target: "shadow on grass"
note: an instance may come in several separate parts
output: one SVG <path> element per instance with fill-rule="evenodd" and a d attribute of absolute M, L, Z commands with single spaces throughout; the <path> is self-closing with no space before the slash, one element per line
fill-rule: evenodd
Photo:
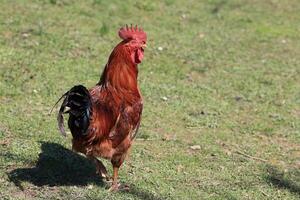
<path fill-rule="evenodd" d="M 268 166 L 267 170 L 268 174 L 266 178 L 267 182 L 271 183 L 273 185 L 279 188 L 286 189 L 295 194 L 300 195 L 300 170 L 296 169 L 291 170 L 287 172 L 284 172 L 273 166 Z"/>
<path fill-rule="evenodd" d="M 42 152 L 39 154 L 39 158 L 35 166 L 30 168 L 23 168 L 15 169 L 8 173 L 9 179 L 18 187 L 22 190 L 24 190 L 21 183 L 24 181 L 29 182 L 37 186 L 46 186 L 50 187 L 59 186 L 85 186 L 89 184 L 94 184 L 104 188 L 107 186 L 95 172 L 95 167 L 93 163 L 84 157 L 66 148 L 59 144 L 47 142 L 42 142 L 41 148 Z M 139 188 L 132 184 L 129 190 L 121 190 L 122 193 L 132 195 L 138 198 L 148 200 L 156 200 L 167 199 L 165 198 L 161 198 L 154 194 Z"/>
<path fill-rule="evenodd" d="M 37 186 L 72 186 L 70 185 L 84 186 L 90 184 L 94 184 L 104 186 L 104 184 L 100 178 L 95 172 L 95 168 L 94 164 L 84 157 L 76 153 L 71 151 L 56 143 L 42 142 L 41 148 L 42 152 L 39 154 L 39 158 L 35 166 L 31 168 L 21 168 L 13 170 L 8 174 L 10 180 L 14 182 L 16 186 L 20 187 L 22 190 L 21 181 L 27 181 Z"/>

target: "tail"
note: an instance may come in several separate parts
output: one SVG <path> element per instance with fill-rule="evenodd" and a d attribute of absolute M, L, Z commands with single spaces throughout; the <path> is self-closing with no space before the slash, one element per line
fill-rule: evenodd
<path fill-rule="evenodd" d="M 58 125 L 60 131 L 63 136 L 66 136 L 64 125 L 64 121 L 63 114 L 68 113 L 69 113 L 69 116 L 68 125 L 70 129 L 73 136 L 74 137 L 78 137 L 88 135 L 87 130 L 89 126 L 90 122 L 91 111 L 91 98 L 89 92 L 85 87 L 81 85 L 77 85 L 72 88 L 61 97 L 58 101 L 58 102 L 62 99 L 64 98 L 63 102 L 61 106 L 57 117 Z M 66 110 L 67 106 L 70 109 Z"/>

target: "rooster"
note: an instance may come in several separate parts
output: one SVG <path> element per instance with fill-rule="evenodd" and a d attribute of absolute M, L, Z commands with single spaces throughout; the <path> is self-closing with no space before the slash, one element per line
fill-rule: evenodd
<path fill-rule="evenodd" d="M 68 126 L 72 134 L 72 149 L 77 152 L 84 153 L 86 157 L 94 162 L 96 166 L 96 172 L 103 178 L 110 180 L 106 169 L 102 162 L 98 159 L 100 157 L 111 161 L 113 168 L 112 184 L 110 190 L 114 191 L 119 189 L 118 176 L 118 172 L 137 133 L 140 125 L 143 106 L 143 102 L 137 79 L 138 73 L 138 65 L 142 62 L 144 55 L 144 48 L 146 47 L 147 35 L 141 28 L 126 25 L 119 30 L 118 34 L 122 40 L 113 50 L 103 71 L 99 81 L 95 86 L 89 89 L 81 85 L 75 86 L 65 93 L 58 101 L 64 99 L 57 116 L 59 131 L 66 137 L 63 114 L 69 113 Z"/>

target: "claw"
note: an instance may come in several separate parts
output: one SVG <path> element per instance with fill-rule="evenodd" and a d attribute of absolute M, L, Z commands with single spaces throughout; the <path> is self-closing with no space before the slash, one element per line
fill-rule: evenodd
<path fill-rule="evenodd" d="M 124 185 L 119 183 L 114 185 L 113 183 L 112 186 L 107 190 L 110 192 L 125 191 L 131 190 L 130 189 L 129 185 L 125 184 Z"/>
<path fill-rule="evenodd" d="M 115 192 L 119 191 L 119 189 L 120 183 L 116 183 L 118 184 L 112 184 L 112 185 L 109 189 L 108 191 L 111 192 Z"/>

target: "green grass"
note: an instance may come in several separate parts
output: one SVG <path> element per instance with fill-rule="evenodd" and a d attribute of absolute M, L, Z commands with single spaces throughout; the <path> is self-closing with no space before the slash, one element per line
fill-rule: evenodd
<path fill-rule="evenodd" d="M 300 17 L 300 1 L 254 0 L 209 0 L 205 1 L 189 0 L 141 1 L 93 0 L 86 1 L 64 0 L 3 0 L 0 5 L 0 192 L 0 199 L 196 199 L 299 199 L 300 195 Z M 139 81 L 145 104 L 140 134 L 120 172 L 120 181 L 130 185 L 130 191 L 108 193 L 106 186 L 95 174 L 95 167 L 82 156 L 71 151 L 71 137 L 63 138 L 57 130 L 55 114 L 48 115 L 49 110 L 61 94 L 76 84 L 83 84 L 90 87 L 96 83 L 112 49 L 120 41 L 116 30 L 126 23 L 140 24 L 147 31 L 149 40 L 143 63 L 139 67 Z M 104 162 L 112 173 L 110 162 Z"/>

